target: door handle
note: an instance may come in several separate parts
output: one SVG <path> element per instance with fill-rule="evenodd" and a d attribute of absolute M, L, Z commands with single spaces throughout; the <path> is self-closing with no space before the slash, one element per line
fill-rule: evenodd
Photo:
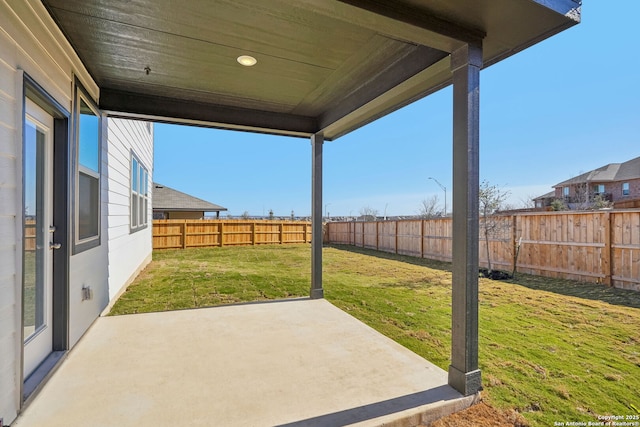
<path fill-rule="evenodd" d="M 49 246 L 51 250 L 52 249 L 60 249 L 62 245 L 60 243 L 56 243 L 50 242 Z"/>

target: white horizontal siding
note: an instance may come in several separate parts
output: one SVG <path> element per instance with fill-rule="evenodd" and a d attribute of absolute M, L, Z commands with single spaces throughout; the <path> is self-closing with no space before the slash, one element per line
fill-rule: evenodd
<path fill-rule="evenodd" d="M 109 208 L 109 212 L 110 216 L 123 216 L 128 218 L 129 216 L 129 208 L 130 204 L 128 202 L 126 205 L 120 204 L 111 204 L 110 202 Z M 112 239 L 119 236 L 113 235 L 110 236 L 111 240 Z M 128 230 L 126 234 L 130 234 L 128 232 Z"/>
<path fill-rule="evenodd" d="M 7 244 L 3 243 L 0 247 L 0 271 L 9 272 L 14 270 L 17 262 L 16 245 L 14 244 Z M 5 284 L 0 284 L 0 289 L 6 287 L 10 289 L 15 292 L 13 288 L 14 283 L 9 283 Z"/>
<path fill-rule="evenodd" d="M 128 239 L 129 231 L 129 221 L 125 218 L 120 218 L 121 224 L 110 227 L 110 232 L 118 237 L 110 238 L 109 244 L 111 251 L 117 251 L 119 247 L 123 245 L 121 242 L 124 242 L 124 245 L 129 244 L 129 237 Z"/>
<path fill-rule="evenodd" d="M 151 226 L 133 233 L 130 232 L 130 190 L 131 157 L 132 151 L 149 171 L 149 186 L 152 181 L 151 169 L 152 163 L 153 135 L 148 132 L 146 122 L 111 118 L 108 121 L 108 153 L 109 213 L 109 296 L 112 300 L 125 288 L 150 258 L 152 249 Z M 151 204 L 149 204 L 149 220 L 151 217 Z"/>
<path fill-rule="evenodd" d="M 34 20 L 33 11 L 29 8 L 25 11 L 25 4 L 21 2 L 12 2 L 11 7 L 16 9 L 11 9 L 0 11 L 0 15 L 3 15 L 3 27 L 11 36 L 13 45 L 15 49 L 15 59 L 14 64 L 16 68 L 25 70 L 32 77 L 63 105 L 70 106 L 71 95 L 70 86 L 66 86 L 72 79 L 72 71 L 69 67 L 66 73 L 62 71 L 60 66 L 43 47 L 39 39 L 48 37 L 46 30 L 39 28 L 37 20 Z"/>
<path fill-rule="evenodd" d="M 19 404 L 17 400 L 17 395 L 14 389 L 14 381 L 9 381 L 15 374 L 15 369 L 14 362 L 11 357 L 11 353 L 8 353 L 6 358 L 0 358 L 0 385 L 5 386 L 0 391 L 0 410 L 5 422 L 11 422 L 17 414 L 17 408 Z M 0 339 L 0 345 L 7 349 L 11 349 L 15 340 L 15 336 L 11 336 Z"/>
<path fill-rule="evenodd" d="M 16 130 L 18 107 L 16 103 L 16 77 L 15 58 L 15 47 L 7 33 L 0 28 L 0 347 L 3 355 L 0 359 L 0 416 L 8 423 L 14 418 L 18 411 L 19 385 L 17 378 L 21 348 L 18 319 L 19 315 L 17 300 L 20 283 L 17 279 L 18 274 L 17 249 L 17 218 L 22 209 L 17 196 L 18 173 L 17 162 L 18 144 Z"/>
<path fill-rule="evenodd" d="M 114 196 L 115 197 L 114 201 L 119 199 L 121 200 L 125 200 L 128 207 L 129 202 L 128 202 L 130 194 L 130 178 L 128 170 L 126 175 L 118 172 L 112 172 L 110 169 L 109 178 L 110 185 L 109 192 L 110 196 Z"/>
<path fill-rule="evenodd" d="M 14 147 L 10 147 L 8 142 L 6 141 L 0 143 L 0 166 L 0 187 L 7 185 L 15 186 L 16 180 L 17 178 L 15 174 L 16 170 L 16 166 L 9 166 L 9 164 L 15 165 L 17 160 L 16 152 L 18 148 Z M 6 135 L 10 136 L 12 145 L 15 144 L 16 136 L 16 131 L 7 129 Z M 2 123 L 0 123 L 0 138 L 2 135 Z M 11 169 L 7 168 L 11 167 Z"/>
<path fill-rule="evenodd" d="M 6 127 L 14 128 L 14 124 L 16 123 L 16 116 L 17 112 L 15 99 L 10 99 L 4 93 L 0 95 L 0 115 L 3 125 Z M 10 82 L 14 82 L 13 78 Z"/>
<path fill-rule="evenodd" d="M 129 215 L 123 215 L 117 216 L 113 215 L 115 216 L 110 216 L 109 227 L 110 241 L 120 238 L 125 237 L 128 235 L 130 221 L 129 220 Z M 119 231 L 115 229 L 121 227 L 126 227 L 127 231 L 125 232 L 122 230 Z"/>
<path fill-rule="evenodd" d="M 31 61 L 31 65 L 21 61 L 17 63 L 18 67 L 24 69 L 54 96 L 60 95 L 71 99 L 71 88 L 69 84 L 74 75 L 80 80 L 85 88 L 94 99 L 98 99 L 99 89 L 78 57 L 70 46 L 62 33 L 39 0 L 27 0 L 25 1 L 12 1 L 7 4 L 0 4 L 0 15 L 5 18 L 3 25 L 11 35 L 16 43 L 16 47 L 22 54 L 20 59 Z M 67 104 L 59 100 L 63 106 Z"/>
<path fill-rule="evenodd" d="M 4 311 L 8 315 L 13 312 L 13 309 L 16 303 L 16 293 L 14 288 L 11 284 L 15 283 L 15 275 L 9 275 L 7 276 L 0 276 L 0 283 L 4 283 L 0 287 L 0 301 L 2 301 L 2 308 L 0 311 Z M 11 354 L 7 349 L 11 349 L 15 347 L 15 342 L 10 345 L 1 347 L 3 349 L 3 356 L 0 360 L 0 364 L 5 364 L 11 361 L 11 357 L 5 357 Z M 15 257 L 12 250 L 2 249 L 4 250 L 0 250 L 0 256 L 8 256 L 13 261 L 15 261 Z M 12 333 L 3 334 L 0 340 L 15 339 L 13 331 Z M 8 321 L 11 325 L 15 321 L 8 318 L 3 321 Z"/>
<path fill-rule="evenodd" d="M 4 123 L 0 123 L 0 152 L 3 156 L 10 157 L 16 157 L 17 151 L 17 147 L 15 146 L 16 134 L 15 129 L 9 127 Z"/>
<path fill-rule="evenodd" d="M 20 365 L 14 356 L 18 351 L 16 344 L 18 336 L 15 319 L 16 313 L 16 305 L 13 297 L 6 300 L 2 300 L 0 307 L 0 323 L 2 330 L 2 334 L 0 334 L 0 345 L 2 345 L 3 357 L 0 358 L 0 416 L 4 417 L 5 421 L 11 421 L 17 414 L 19 393 L 19 384 L 16 380 L 16 369 Z M 5 277 L 0 274 L 0 281 L 6 283 L 8 288 L 9 283 L 15 284 L 15 276 Z M 0 295 L 13 293 L 5 289 Z"/>
<path fill-rule="evenodd" d="M 4 183 L 12 183 L 15 187 L 16 174 L 17 170 L 16 159 L 14 156 L 9 157 L 0 152 L 0 183 L 7 185 Z M 12 202 L 15 203 L 15 201 Z"/>
<path fill-rule="evenodd" d="M 15 182 L 2 182 L 0 185 L 0 201 L 3 201 L 0 204 L 0 216 L 5 216 L 10 217 L 14 221 L 17 214 L 15 208 L 18 203 L 16 193 Z"/>

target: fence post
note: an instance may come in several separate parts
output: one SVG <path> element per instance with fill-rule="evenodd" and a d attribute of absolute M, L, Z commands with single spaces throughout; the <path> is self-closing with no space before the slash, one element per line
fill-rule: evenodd
<path fill-rule="evenodd" d="M 252 237 L 251 244 L 254 245 L 256 244 L 256 228 L 257 224 L 258 223 L 254 222 L 252 224 Z"/>
<path fill-rule="evenodd" d="M 380 222 L 378 221 L 376 221 L 375 233 L 376 239 L 376 250 L 379 250 L 379 237 L 380 239 L 379 226 Z"/>
<path fill-rule="evenodd" d="M 398 220 L 396 220 L 395 223 L 395 253 L 398 254 Z"/>
<path fill-rule="evenodd" d="M 511 216 L 512 218 L 512 242 L 511 248 L 512 246 L 513 264 L 513 270 L 512 268 L 513 273 L 515 273 L 517 268 L 517 260 L 516 256 L 517 252 L 517 218 L 515 214 Z"/>
<path fill-rule="evenodd" d="M 426 222 L 425 220 L 421 220 L 420 231 L 420 248 L 421 258 L 424 258 L 424 238 L 425 234 L 424 230 Z"/>
<path fill-rule="evenodd" d="M 612 253 L 613 255 L 612 246 L 612 238 L 611 234 L 612 230 L 611 222 L 614 215 L 613 215 L 608 211 L 604 213 L 604 245 L 602 257 L 602 266 L 604 277 L 604 285 L 610 286 L 613 284 L 612 279 L 613 262 Z"/>
<path fill-rule="evenodd" d="M 182 249 L 186 249 L 187 247 L 187 221 L 186 219 L 182 225 Z"/>
<path fill-rule="evenodd" d="M 219 245 L 221 248 L 224 244 L 224 224 L 225 223 L 221 222 L 219 224 L 219 228 L 220 238 Z"/>
<path fill-rule="evenodd" d="M 350 230 L 352 227 L 353 231 L 353 240 L 352 245 L 355 246 L 356 244 L 356 229 L 355 225 L 357 225 L 353 222 L 350 222 L 349 224 Z"/>
<path fill-rule="evenodd" d="M 281 222 L 279 225 L 279 242 L 280 244 L 284 244 L 284 223 Z"/>

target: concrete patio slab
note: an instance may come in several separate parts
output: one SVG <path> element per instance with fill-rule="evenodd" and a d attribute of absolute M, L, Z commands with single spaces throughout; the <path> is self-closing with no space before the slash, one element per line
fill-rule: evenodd
<path fill-rule="evenodd" d="M 186 426 L 409 426 L 432 420 L 472 405 L 475 396 L 464 397 L 447 385 L 447 373 L 335 307 L 325 300 L 294 300 L 146 314 L 99 318 L 13 425 L 17 427 Z"/>

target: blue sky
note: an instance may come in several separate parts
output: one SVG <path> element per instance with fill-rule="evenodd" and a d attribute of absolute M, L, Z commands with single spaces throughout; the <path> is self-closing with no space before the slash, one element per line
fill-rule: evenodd
<path fill-rule="evenodd" d="M 518 205 L 529 196 L 537 196 L 551 190 L 551 186 L 575 175 L 609 163 L 625 161 L 640 155 L 640 37 L 637 31 L 640 2 L 636 0 L 617 1 L 585 0 L 582 9 L 582 23 L 481 72 L 480 177 L 511 192 L 510 204 Z M 452 154 L 452 93 L 449 87 L 332 142 L 326 142 L 324 149 L 324 203 L 330 215 L 357 215 L 363 207 L 368 206 L 388 215 L 411 215 L 417 213 L 421 200 L 436 195 L 444 203 L 444 193 L 430 177 L 434 177 L 447 188 L 448 203 L 451 210 Z M 229 208 L 230 215 L 240 215 L 246 211 L 253 215 L 267 214 L 271 208 L 277 216 L 310 215 L 311 147 L 307 139 L 274 136 L 172 125 L 155 124 L 154 181 Z"/>

